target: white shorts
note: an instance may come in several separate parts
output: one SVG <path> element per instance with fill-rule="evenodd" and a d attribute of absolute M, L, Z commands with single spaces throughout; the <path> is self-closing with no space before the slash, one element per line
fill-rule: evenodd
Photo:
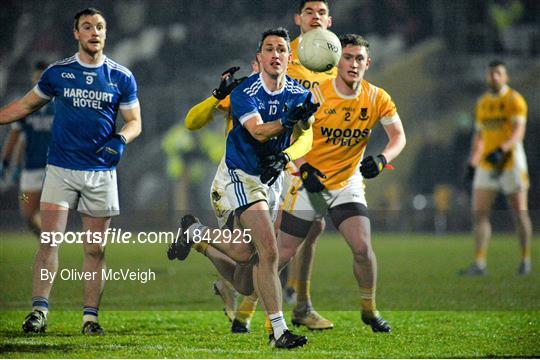
<path fill-rule="evenodd" d="M 480 167 L 476 168 L 473 184 L 473 189 L 479 189 L 499 191 L 506 195 L 526 191 L 529 187 L 529 179 L 526 158 L 522 147 L 517 146 L 514 155 L 514 166 L 510 169 L 505 170 L 501 172 L 496 170 L 487 170 Z"/>
<path fill-rule="evenodd" d="M 20 192 L 39 192 L 42 190 L 43 184 L 45 177 L 45 168 L 41 168 L 37 169 L 30 169 L 32 170 L 23 169 L 21 173 L 20 186 Z"/>
<path fill-rule="evenodd" d="M 71 209 L 76 209 L 81 213 L 94 217 L 109 217 L 119 214 L 119 206 L 116 170 L 100 171 L 84 171 L 67 169 L 51 165 L 47 165 L 46 174 L 41 197 L 41 202 L 45 202 L 59 205 Z"/>
<path fill-rule="evenodd" d="M 225 191 L 226 179 L 224 175 L 227 173 L 226 168 L 224 156 L 220 162 L 211 186 L 210 195 L 210 199 L 214 213 L 218 223 L 219 228 L 223 228 L 227 223 L 234 212 L 232 205 L 231 205 L 227 196 L 225 196 Z"/>
<path fill-rule="evenodd" d="M 232 212 L 237 209 L 250 204 L 260 201 L 267 201 L 272 219 L 275 222 L 279 205 L 279 197 L 282 189 L 283 173 L 271 187 L 261 183 L 259 176 L 250 175 L 239 169 L 230 169 L 226 166 L 224 158 L 222 159 L 214 179 L 211 192 L 211 200 L 220 228 L 224 225 Z"/>
<path fill-rule="evenodd" d="M 346 186 L 340 189 L 332 190 L 324 190 L 319 193 L 310 193 L 304 189 L 300 178 L 296 176 L 293 179 L 291 185 L 285 194 L 285 198 L 281 205 L 281 209 L 296 217 L 310 222 L 321 218 L 326 214 L 328 210 L 336 206 L 347 203 L 358 203 L 367 207 L 367 203 L 362 178 L 359 174 L 351 177 Z"/>
<path fill-rule="evenodd" d="M 298 179 L 299 177 L 292 174 L 298 172 L 297 168 L 296 168 L 292 162 L 290 162 L 287 166 L 283 174 L 284 174 L 282 184 L 282 190 L 280 194 L 280 207 L 282 203 L 283 204 L 286 198 L 286 195 L 295 179 Z"/>

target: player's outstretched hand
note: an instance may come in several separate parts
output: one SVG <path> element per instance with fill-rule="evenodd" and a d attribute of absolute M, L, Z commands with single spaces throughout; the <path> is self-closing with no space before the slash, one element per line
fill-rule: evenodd
<path fill-rule="evenodd" d="M 494 166 L 499 166 L 503 165 L 507 158 L 506 154 L 501 148 L 497 148 L 497 149 L 491 152 L 486 156 L 485 160 Z"/>
<path fill-rule="evenodd" d="M 238 85 L 248 77 L 244 77 L 237 79 L 234 78 L 234 74 L 241 68 L 237 66 L 228 69 L 222 73 L 221 81 L 218 88 L 214 89 L 212 93 L 215 98 L 221 100 L 228 96 L 234 89 Z"/>
<path fill-rule="evenodd" d="M 303 103 L 289 110 L 286 115 L 284 120 L 282 122 L 282 126 L 286 128 L 291 128 L 299 121 L 307 123 L 312 115 L 316 112 L 319 107 L 319 103 L 313 103 L 311 99 L 312 95 L 309 92 L 306 98 Z"/>
<path fill-rule="evenodd" d="M 382 172 L 384 168 L 387 163 L 385 156 L 380 153 L 377 157 L 369 156 L 361 161 L 360 171 L 363 177 L 367 179 L 373 178 L 377 176 Z"/>
<path fill-rule="evenodd" d="M 112 138 L 103 145 L 97 152 L 104 160 L 107 165 L 111 166 L 116 166 L 119 162 L 123 154 L 126 142 L 124 138 L 120 134 L 115 134 Z"/>
<path fill-rule="evenodd" d="M 261 164 L 262 171 L 260 178 L 261 182 L 268 185 L 268 186 L 272 186 L 279 177 L 282 172 L 285 168 L 290 159 L 286 153 L 282 152 L 276 155 L 270 155 L 262 159 Z"/>
<path fill-rule="evenodd" d="M 326 179 L 326 175 L 316 168 L 306 162 L 300 166 L 300 176 L 303 183 L 304 187 L 307 191 L 311 193 L 315 193 L 323 191 L 325 188 L 324 184 L 321 182 L 320 178 Z"/>

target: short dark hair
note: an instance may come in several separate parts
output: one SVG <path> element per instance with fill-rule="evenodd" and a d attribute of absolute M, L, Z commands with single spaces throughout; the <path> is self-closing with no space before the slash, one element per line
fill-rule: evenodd
<path fill-rule="evenodd" d="M 301 0 L 299 1 L 298 14 L 301 14 L 306 3 L 309 2 L 320 2 L 324 3 L 327 7 L 328 9 L 329 5 L 327 0 Z"/>
<path fill-rule="evenodd" d="M 364 46 L 368 52 L 369 54 L 369 46 L 370 46 L 369 42 L 360 35 L 354 34 L 344 34 L 339 37 L 339 39 L 341 43 L 342 48 L 344 48 L 348 45 L 357 46 Z"/>
<path fill-rule="evenodd" d="M 80 18 L 84 16 L 88 16 L 99 15 L 105 19 L 103 12 L 95 8 L 90 7 L 92 8 L 86 8 L 76 13 L 74 17 L 74 30 L 78 30 L 79 20 Z"/>
<path fill-rule="evenodd" d="M 488 65 L 490 69 L 492 69 L 498 66 L 502 66 L 506 68 L 506 63 L 501 60 L 495 59 L 497 60 L 494 60 L 490 61 L 489 65 Z"/>
<path fill-rule="evenodd" d="M 34 70 L 37 71 L 41 71 L 45 70 L 48 66 L 48 63 L 43 60 L 39 60 L 34 63 Z"/>
<path fill-rule="evenodd" d="M 277 27 L 279 28 L 274 28 L 265 30 L 261 35 L 261 39 L 258 45 L 258 52 L 262 51 L 262 46 L 265 39 L 269 36 L 277 36 L 282 38 L 286 41 L 289 52 L 291 51 L 290 42 L 290 38 L 288 30 L 282 27 Z"/>

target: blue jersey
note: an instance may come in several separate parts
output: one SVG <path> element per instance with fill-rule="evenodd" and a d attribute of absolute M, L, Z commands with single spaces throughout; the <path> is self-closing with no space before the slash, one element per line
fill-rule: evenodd
<path fill-rule="evenodd" d="M 268 155 L 279 153 L 291 145 L 292 129 L 286 129 L 279 135 L 263 143 L 256 140 L 243 126 L 244 122 L 255 114 L 259 113 L 264 123 L 274 121 L 284 117 L 288 110 L 303 103 L 309 91 L 286 75 L 285 84 L 282 89 L 272 92 L 267 89 L 260 74 L 254 74 L 244 81 L 234 89 L 230 96 L 233 122 L 233 128 L 227 137 L 226 150 L 226 164 L 229 169 L 240 169 L 251 175 L 261 175 L 260 160 Z"/>
<path fill-rule="evenodd" d="M 49 151 L 48 164 L 75 170 L 108 170 L 113 169 L 97 152 L 116 133 L 116 119 L 119 108 L 132 108 L 138 106 L 137 88 L 134 76 L 128 69 L 105 57 L 102 63 L 94 65 L 82 63 L 77 54 L 71 57 L 54 63 L 45 70 L 34 90 L 39 96 L 45 99 L 55 98 L 55 115 L 52 130 L 52 140 Z"/>
<path fill-rule="evenodd" d="M 47 161 L 47 152 L 52 139 L 51 128 L 53 122 L 54 110 L 53 101 L 37 111 L 18 122 L 13 123 L 13 128 L 16 129 L 21 130 L 25 137 L 25 152 L 24 169 L 31 170 L 45 168 Z"/>

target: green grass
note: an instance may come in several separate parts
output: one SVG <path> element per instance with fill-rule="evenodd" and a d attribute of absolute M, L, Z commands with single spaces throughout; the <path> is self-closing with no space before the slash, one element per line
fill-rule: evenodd
<path fill-rule="evenodd" d="M 394 328 L 393 334 L 374 334 L 359 321 L 358 292 L 352 272 L 352 259 L 347 245 L 336 236 L 327 235 L 321 240 L 316 254 L 312 296 L 317 309 L 335 323 L 335 329 L 324 332 L 299 331 L 309 336 L 309 343 L 305 348 L 291 351 L 281 351 L 268 348 L 262 325 L 263 315 L 258 311 L 252 325 L 253 333 L 248 335 L 233 335 L 229 333 L 229 324 L 221 312 L 219 298 L 211 294 L 210 289 L 215 273 L 208 260 L 198 254 L 191 255 L 186 262 L 169 262 L 164 255 L 165 245 L 107 245 L 107 264 L 112 268 L 153 269 L 157 279 L 144 284 L 130 281 L 108 281 L 101 308 L 100 321 L 108 334 L 104 337 L 90 338 L 79 335 L 81 322 L 82 288 L 80 281 L 57 281 L 50 298 L 51 310 L 47 335 L 23 335 L 19 327 L 28 310 L 31 291 L 31 269 L 36 241 L 27 235 L 3 234 L 0 244 L 0 330 L 0 354 L 4 357 L 97 357 L 268 358 L 281 357 L 304 358 L 368 358 L 511 357 L 540 357 L 540 277 L 537 271 L 527 277 L 517 277 L 518 248 L 513 235 L 498 235 L 491 242 L 488 261 L 489 274 L 481 278 L 459 278 L 455 271 L 470 264 L 472 248 L 470 236 L 388 235 L 375 234 L 374 242 L 379 264 L 378 306 Z M 60 252 L 60 268 L 80 268 L 82 261 L 81 245 L 64 245 Z M 533 266 L 538 264 L 538 239 L 534 239 Z M 286 314 L 289 319 L 290 308 L 286 307 Z"/>

